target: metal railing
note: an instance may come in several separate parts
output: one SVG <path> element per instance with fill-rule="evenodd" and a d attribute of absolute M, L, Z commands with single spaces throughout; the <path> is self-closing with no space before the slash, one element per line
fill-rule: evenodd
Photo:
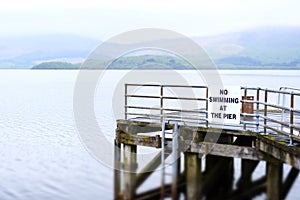
<path fill-rule="evenodd" d="M 256 119 L 255 125 L 257 126 L 256 130 L 263 133 L 266 134 L 270 132 L 284 135 L 289 137 L 289 145 L 293 145 L 293 138 L 296 138 L 296 131 L 300 132 L 300 127 L 295 121 L 296 116 L 299 117 L 300 113 L 299 109 L 295 108 L 295 97 L 300 97 L 300 92 L 293 92 L 297 90 L 295 89 L 288 91 L 282 89 L 283 87 L 278 90 L 267 89 L 246 87 L 240 87 L 244 92 L 245 98 L 250 90 L 255 93 L 256 99 L 254 100 L 242 100 L 243 103 L 250 103 L 255 104 L 256 109 L 254 114 L 241 113 L 243 119 L 241 122 L 245 126 L 248 122 L 246 117 L 255 117 Z M 274 102 L 275 98 L 273 98 L 273 102 L 269 99 L 271 94 L 277 96 L 277 102 L 278 103 Z M 280 106 L 280 98 L 284 98 L 283 102 Z M 289 113 L 289 116 L 285 117 L 284 113 Z M 288 105 L 286 102 L 287 98 L 289 101 Z M 260 126 L 263 129 L 260 131 Z M 280 116 L 276 115 L 277 112 Z M 262 98 L 264 100 L 259 100 Z M 271 116 L 272 112 L 274 114 Z"/>
<path fill-rule="evenodd" d="M 171 85 L 145 84 L 125 84 L 125 119 L 149 119 L 161 122 L 174 120 L 185 123 L 193 123 L 199 125 L 208 127 L 208 100 L 209 90 L 207 86 L 193 86 Z M 276 90 L 251 87 L 241 87 L 243 99 L 241 99 L 242 107 L 240 124 L 245 131 L 249 126 L 254 127 L 254 131 L 266 134 L 269 133 L 274 133 L 288 136 L 290 141 L 289 144 L 293 145 L 293 139 L 299 139 L 296 133 L 300 133 L 300 113 L 299 106 L 295 108 L 295 98 L 300 96 L 300 89 L 290 88 Z M 157 90 L 154 95 L 144 94 L 138 94 L 129 92 L 129 88 L 136 88 L 135 92 L 140 88 L 156 88 Z M 155 100 L 157 106 L 149 107 L 142 105 L 138 105 L 129 101 L 132 99 L 136 99 L 140 101 L 147 99 Z M 175 101 L 173 100 L 181 102 L 184 101 L 193 102 L 193 107 L 186 108 L 182 103 L 179 107 L 168 107 L 168 101 Z M 252 104 L 254 112 L 250 113 L 243 107 L 248 104 Z M 178 89 L 189 91 L 187 92 L 177 93 Z M 249 96 L 250 95 L 254 98 L 249 100 Z M 181 95 L 179 94 L 189 94 L 189 96 Z M 296 124 L 296 116 L 299 120 Z M 285 99 L 283 104 L 280 100 Z M 194 93 L 200 92 L 198 96 Z M 287 99 L 290 103 L 286 103 Z M 172 90 L 174 93 L 172 96 Z M 173 102 L 172 104 L 177 104 Z"/>
<path fill-rule="evenodd" d="M 207 120 L 208 116 L 207 115 L 208 105 L 207 101 L 208 97 L 208 90 L 207 86 L 191 86 L 169 85 L 143 84 L 125 84 L 125 119 L 134 118 L 145 118 L 154 120 L 167 121 L 174 120 L 184 122 L 197 123 L 201 122 L 207 125 L 208 121 Z M 155 88 L 159 90 L 154 95 L 136 94 L 131 94 L 128 89 L 132 87 L 139 88 Z M 132 98 L 142 100 L 149 99 L 156 100 L 155 104 L 158 105 L 153 107 L 149 107 L 141 105 L 138 106 L 135 104 L 132 105 L 128 100 Z M 179 101 L 179 104 L 186 104 L 188 108 L 183 108 L 183 106 L 174 107 L 168 107 L 168 101 Z M 204 97 L 196 97 L 195 92 L 198 92 L 204 95 Z M 178 92 L 182 94 L 186 96 L 178 96 Z M 175 95 L 171 93 L 173 92 L 176 93 Z M 172 105 L 177 104 L 173 102 Z M 131 111 L 135 109 L 135 112 Z M 144 112 L 148 110 L 148 113 Z"/>

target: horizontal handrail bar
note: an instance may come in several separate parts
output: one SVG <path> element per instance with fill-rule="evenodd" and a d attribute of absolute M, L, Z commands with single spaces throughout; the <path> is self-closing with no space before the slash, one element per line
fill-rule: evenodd
<path fill-rule="evenodd" d="M 262 115 L 261 118 L 264 119 L 265 119 L 271 122 L 277 123 L 284 126 L 288 127 L 291 125 L 288 123 L 286 123 L 272 118 L 265 116 Z"/>
<path fill-rule="evenodd" d="M 138 106 L 127 106 L 129 105 L 125 106 L 126 108 L 133 109 L 138 109 L 153 110 L 161 110 L 161 108 L 150 107 Z"/>
<path fill-rule="evenodd" d="M 192 120 L 197 121 L 195 120 L 203 121 L 207 121 L 207 119 L 205 118 L 196 118 L 188 117 L 184 117 L 184 119 Z M 164 117 L 168 119 L 169 118 L 182 118 L 182 116 L 174 115 L 164 115 Z"/>
<path fill-rule="evenodd" d="M 285 89 L 286 91 L 286 89 L 291 90 L 293 90 L 300 91 L 300 89 L 299 88 L 287 87 L 280 87 L 279 90 Z"/>
<path fill-rule="evenodd" d="M 161 99 L 159 98 L 166 99 L 181 100 L 191 100 L 202 101 L 206 101 L 209 99 L 204 98 L 200 98 L 184 97 L 179 97 L 165 96 L 161 97 L 161 96 L 141 95 L 132 95 L 128 94 L 124 96 L 126 97 L 141 98 L 154 98 Z"/>
<path fill-rule="evenodd" d="M 256 87 L 251 87 L 241 86 L 241 89 L 243 90 L 247 89 L 245 90 L 259 90 L 262 88 Z"/>
<path fill-rule="evenodd" d="M 135 115 L 142 116 L 155 117 L 159 118 L 162 116 L 160 115 L 148 114 L 140 113 L 136 113 L 126 112 L 127 115 Z"/>
<path fill-rule="evenodd" d="M 273 93 L 284 94 L 291 95 L 291 94 L 295 95 L 300 96 L 300 93 L 295 92 L 291 91 L 291 92 L 276 90 L 268 89 L 260 89 L 261 91 L 265 91 Z"/>
<path fill-rule="evenodd" d="M 189 110 L 179 109 L 165 108 L 161 109 L 161 108 L 150 107 L 136 106 L 126 106 L 126 108 L 133 109 L 137 109 L 152 110 L 160 110 L 167 111 L 182 112 L 193 113 L 197 113 L 199 114 L 204 113 L 204 114 L 208 112 L 205 110 Z"/>
<path fill-rule="evenodd" d="M 125 114 L 130 115 L 139 116 L 143 116 L 151 118 L 155 117 L 154 118 L 160 119 L 161 116 L 159 115 L 148 114 L 138 113 L 132 113 L 128 112 Z M 163 115 L 163 117 L 167 120 L 174 118 L 177 119 L 181 119 L 182 117 L 183 116 L 173 115 Z M 205 118 L 196 118 L 188 117 L 184 117 L 184 119 L 192 120 L 197 121 L 197 120 L 200 121 L 207 121 L 207 119 Z"/>
<path fill-rule="evenodd" d="M 148 87 L 173 87 L 188 88 L 200 88 L 204 89 L 208 88 L 207 86 L 193 85 L 168 85 L 152 84 L 124 84 L 127 86 L 141 86 L 145 87 L 143 86 Z"/>
<path fill-rule="evenodd" d="M 265 91 L 273 93 L 286 94 L 293 94 L 299 96 L 300 96 L 300 93 L 295 92 L 291 91 L 290 92 L 279 90 L 267 89 L 261 88 L 257 87 L 259 88 L 251 87 L 246 87 L 242 86 L 241 89 L 246 90 L 256 90 Z"/>
<path fill-rule="evenodd" d="M 199 114 L 204 113 L 204 114 L 208 112 L 205 110 L 191 110 L 177 109 L 165 108 L 161 110 L 166 111 L 170 111 L 181 112 L 194 113 L 198 113 Z"/>
<path fill-rule="evenodd" d="M 259 125 L 260 124 L 255 122 L 245 121 L 241 120 L 240 123 L 245 124 L 255 125 Z"/>
<path fill-rule="evenodd" d="M 278 133 L 283 134 L 281 135 L 289 136 L 290 134 L 275 128 L 268 125 L 265 125 L 266 128 Z"/>
<path fill-rule="evenodd" d="M 199 98 L 185 97 L 177 97 L 165 96 L 167 97 L 163 97 L 161 98 L 166 99 L 181 100 L 188 100 L 203 101 L 208 101 L 208 99 L 204 98 Z"/>
<path fill-rule="evenodd" d="M 241 113 L 241 116 L 250 117 L 259 117 L 259 114 L 255 114 L 245 113 Z"/>
<path fill-rule="evenodd" d="M 141 98 L 154 98 L 159 99 L 162 97 L 160 96 L 152 96 L 148 95 L 150 96 L 146 95 L 131 95 L 127 94 L 127 95 L 124 96 L 126 97 Z"/>

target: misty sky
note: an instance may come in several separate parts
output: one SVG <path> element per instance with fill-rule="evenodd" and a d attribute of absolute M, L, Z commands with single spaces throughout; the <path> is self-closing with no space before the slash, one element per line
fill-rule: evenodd
<path fill-rule="evenodd" d="M 188 36 L 201 36 L 241 30 L 261 26 L 270 26 L 285 25 L 300 26 L 300 1 L 296 0 L 228 0 L 224 1 L 220 0 L 192 1 L 187 0 L 183 1 L 149 0 L 150 1 L 136 0 L 131 0 L 121 1 L 113 0 L 105 1 L 83 0 L 3 0 L 0 3 L 0 36 L 16 35 L 14 36 L 60 33 L 68 33 L 92 37 L 97 39 L 104 40 L 122 32 L 140 28 L 161 28 L 168 29 L 179 32 Z"/>

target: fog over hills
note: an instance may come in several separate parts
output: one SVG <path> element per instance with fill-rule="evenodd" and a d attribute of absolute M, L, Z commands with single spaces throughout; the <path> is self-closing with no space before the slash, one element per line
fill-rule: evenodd
<path fill-rule="evenodd" d="M 45 61 L 57 60 L 61 60 L 73 62 L 82 62 L 90 53 L 101 41 L 85 37 L 78 36 L 74 35 L 51 34 L 47 35 L 29 36 L 14 37 L 10 37 L 0 38 L 0 66 L 10 65 L 11 66 L 17 65 L 22 66 L 31 66 L 39 63 Z"/>
<path fill-rule="evenodd" d="M 260 28 L 238 32 L 202 38 L 195 38 L 196 41 L 204 46 L 212 58 L 218 63 L 237 64 L 235 62 L 240 58 L 259 63 L 262 65 L 275 64 L 286 64 L 300 60 L 300 27 L 266 27 L 264 28 Z"/>
<path fill-rule="evenodd" d="M 300 27 L 286 27 L 268 27 L 260 28 L 205 37 L 192 37 L 192 39 L 202 46 L 217 65 L 224 66 L 278 66 L 297 67 L 300 63 Z M 29 68 L 44 61 L 60 61 L 77 63 L 85 60 L 88 56 L 102 41 L 94 39 L 73 35 L 50 34 L 48 35 L 28 36 L 0 38 L 0 67 L 27 67 Z"/>

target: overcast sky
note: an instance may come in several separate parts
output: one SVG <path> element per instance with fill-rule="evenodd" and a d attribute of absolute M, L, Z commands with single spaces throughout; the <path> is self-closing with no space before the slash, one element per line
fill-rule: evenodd
<path fill-rule="evenodd" d="M 97 39 L 104 40 L 122 32 L 140 28 L 161 28 L 168 29 L 179 32 L 188 36 L 202 36 L 240 30 L 262 26 L 270 26 L 285 25 L 300 26 L 300 1 L 296 0 L 199 0 L 192 1 L 186 0 L 179 1 L 153 0 L 144 1 L 142 0 L 111 0 L 105 1 L 81 0 L 1 0 L 0 5 L 0 36 L 15 35 L 30 35 L 60 33 L 69 33 L 79 35 L 92 37 Z"/>

